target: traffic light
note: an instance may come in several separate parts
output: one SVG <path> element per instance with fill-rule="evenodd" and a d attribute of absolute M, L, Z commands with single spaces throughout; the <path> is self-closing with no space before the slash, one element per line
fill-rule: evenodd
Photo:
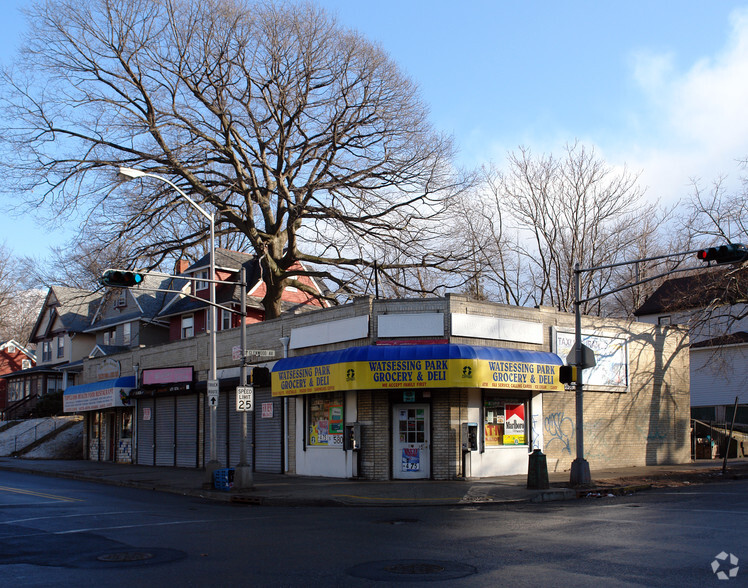
<path fill-rule="evenodd" d="M 103 274 L 99 281 L 102 285 L 110 287 L 127 288 L 136 286 L 143 282 L 144 274 L 135 272 L 119 270 L 106 270 Z"/>
<path fill-rule="evenodd" d="M 739 263 L 748 259 L 748 249 L 742 244 L 736 243 L 700 250 L 697 254 L 697 258 L 702 261 L 709 262 L 713 261 L 717 264 Z"/>
<path fill-rule="evenodd" d="M 577 379 L 577 367 L 572 365 L 562 365 L 559 369 L 559 380 L 561 383 L 568 384 L 576 383 Z"/>
<path fill-rule="evenodd" d="M 271 377 L 269 368 L 258 367 L 254 367 L 252 371 L 252 384 L 256 387 L 271 387 Z"/>

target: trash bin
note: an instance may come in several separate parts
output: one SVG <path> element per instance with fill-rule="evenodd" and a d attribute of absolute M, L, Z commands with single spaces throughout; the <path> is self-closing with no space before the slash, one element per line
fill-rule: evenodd
<path fill-rule="evenodd" d="M 540 449 L 535 449 L 529 456 L 528 472 L 527 479 L 527 489 L 549 489 L 549 482 L 546 457 Z"/>

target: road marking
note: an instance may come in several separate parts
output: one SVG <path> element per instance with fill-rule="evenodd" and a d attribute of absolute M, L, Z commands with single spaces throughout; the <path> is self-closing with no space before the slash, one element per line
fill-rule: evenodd
<path fill-rule="evenodd" d="M 145 510 L 140 510 L 136 511 L 120 511 L 104 512 L 82 513 L 77 513 L 65 515 L 57 515 L 33 517 L 4 521 L 0 521 L 0 525 L 14 524 L 51 519 L 55 520 L 69 518 L 91 517 L 110 516 L 116 516 L 128 514 L 138 514 L 152 512 Z"/>
<path fill-rule="evenodd" d="M 25 495 L 51 499 L 66 502 L 83 502 L 85 500 L 55 495 L 23 489 L 0 486 L 0 491 L 21 494 Z"/>

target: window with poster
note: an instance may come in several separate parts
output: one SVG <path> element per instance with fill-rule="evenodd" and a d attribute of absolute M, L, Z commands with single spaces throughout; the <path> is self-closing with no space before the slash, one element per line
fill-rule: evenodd
<path fill-rule="evenodd" d="M 122 418 L 121 421 L 120 439 L 128 439 L 132 438 L 132 420 L 133 416 L 131 411 L 126 410 L 121 413 Z"/>
<path fill-rule="evenodd" d="M 308 400 L 308 410 L 307 419 L 308 433 L 307 442 L 310 447 L 332 447 L 341 448 L 343 444 L 344 418 L 343 409 L 343 398 L 342 391 L 311 395 Z"/>
<path fill-rule="evenodd" d="M 523 400 L 501 398 L 495 395 L 487 394 L 484 400 L 484 442 L 486 448 L 499 447 L 510 445 L 528 445 L 527 422 L 526 417 L 528 413 L 527 408 L 527 402 Z"/>

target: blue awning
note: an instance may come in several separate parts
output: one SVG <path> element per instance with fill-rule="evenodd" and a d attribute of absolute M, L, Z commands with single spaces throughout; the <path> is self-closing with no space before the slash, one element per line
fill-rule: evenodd
<path fill-rule="evenodd" d="M 136 385 L 135 376 L 127 376 L 118 378 L 85 384 L 70 386 L 63 392 L 63 412 L 78 412 L 104 409 L 109 408 L 126 406 L 130 403 L 129 393 Z"/>
<path fill-rule="evenodd" d="M 460 344 L 427 344 L 423 345 L 408 345 L 364 346 L 281 359 L 273 367 L 273 392 L 274 396 L 341 390 L 382 388 L 457 387 L 480 387 L 537 390 L 564 390 L 558 379 L 558 366 L 564 365 L 562 360 L 554 353 L 518 349 L 476 346 Z"/>

